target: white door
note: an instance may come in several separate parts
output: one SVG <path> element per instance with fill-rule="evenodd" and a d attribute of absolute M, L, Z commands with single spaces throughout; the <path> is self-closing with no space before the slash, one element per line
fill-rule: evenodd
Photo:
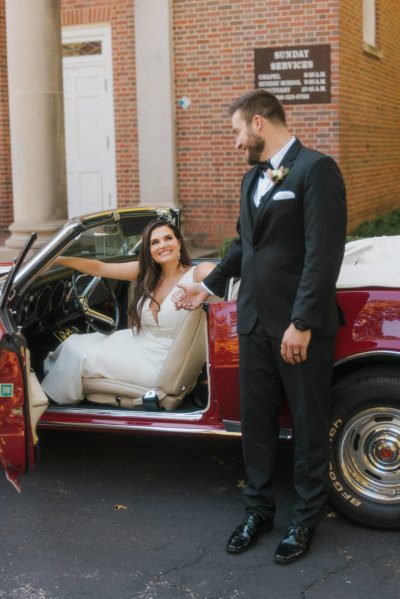
<path fill-rule="evenodd" d="M 113 89 L 112 81 L 111 32 L 109 26 L 88 28 L 64 28 L 63 33 L 63 53 L 64 99 L 66 146 L 68 200 L 68 213 L 70 217 L 117 207 L 116 188 Z"/>

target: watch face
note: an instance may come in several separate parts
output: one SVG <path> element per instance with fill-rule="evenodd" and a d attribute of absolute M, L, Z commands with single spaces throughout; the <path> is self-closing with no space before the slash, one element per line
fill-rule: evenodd
<path fill-rule="evenodd" d="M 299 319 L 295 319 L 293 322 L 294 325 L 297 330 L 304 331 L 308 330 L 309 328 L 303 321 Z"/>

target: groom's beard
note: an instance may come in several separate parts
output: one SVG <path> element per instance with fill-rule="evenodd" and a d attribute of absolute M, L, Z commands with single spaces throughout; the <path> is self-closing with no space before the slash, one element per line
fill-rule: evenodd
<path fill-rule="evenodd" d="M 264 150 L 265 146 L 265 140 L 260 136 L 254 133 L 250 132 L 248 135 L 248 141 L 246 145 L 247 154 L 246 156 L 247 164 L 252 165 L 258 164 L 261 160 L 261 156 Z"/>

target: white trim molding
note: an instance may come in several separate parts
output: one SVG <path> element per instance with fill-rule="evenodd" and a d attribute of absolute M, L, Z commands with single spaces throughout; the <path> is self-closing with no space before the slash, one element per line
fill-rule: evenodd
<path fill-rule="evenodd" d="M 139 154 L 140 200 L 142 204 L 176 206 L 176 174 L 175 115 L 172 40 L 172 11 L 171 0 L 134 0 L 135 13 L 136 77 Z"/>

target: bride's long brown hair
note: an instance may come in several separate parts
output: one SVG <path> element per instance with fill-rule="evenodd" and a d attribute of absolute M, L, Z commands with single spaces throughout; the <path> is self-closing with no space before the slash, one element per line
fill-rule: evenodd
<path fill-rule="evenodd" d="M 135 328 L 138 333 L 141 329 L 141 315 L 144 302 L 149 298 L 154 300 L 152 296 L 158 285 L 162 271 L 161 266 L 153 260 L 150 249 L 151 236 L 153 231 L 158 228 L 164 226 L 168 227 L 174 236 L 180 243 L 180 255 L 179 262 L 183 267 L 187 267 L 191 266 L 191 260 L 182 236 L 178 228 L 174 225 L 165 220 L 153 220 L 144 229 L 142 237 L 142 242 L 139 254 L 139 271 L 133 295 L 133 299 L 128 309 L 128 314 L 131 319 L 133 328 Z"/>

